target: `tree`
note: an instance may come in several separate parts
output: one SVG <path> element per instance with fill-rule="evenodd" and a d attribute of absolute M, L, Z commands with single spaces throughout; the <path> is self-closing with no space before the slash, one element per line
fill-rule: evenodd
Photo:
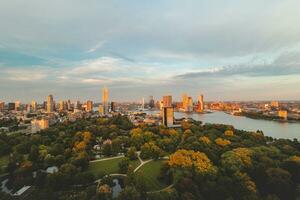
<path fill-rule="evenodd" d="M 267 184 L 266 186 L 271 194 L 275 194 L 281 199 L 291 199 L 292 197 L 292 187 L 291 174 L 287 171 L 283 169 L 279 168 L 270 168 L 266 171 L 267 177 Z"/>
<path fill-rule="evenodd" d="M 126 158 L 122 160 L 121 160 L 118 165 L 119 165 L 119 172 L 125 174 L 127 173 L 129 165 L 129 160 L 130 159 Z"/>
<path fill-rule="evenodd" d="M 145 143 L 141 148 L 141 155 L 140 153 L 141 158 L 145 159 L 152 158 L 157 159 L 162 156 L 164 152 L 154 143 L 152 142 L 148 142 L 150 143 Z"/>
<path fill-rule="evenodd" d="M 252 164 L 251 157 L 252 153 L 251 150 L 250 150 L 246 148 L 237 148 L 231 151 L 228 151 L 221 155 L 221 164 L 223 167 L 224 168 L 228 170 L 232 173 L 245 169 L 251 166 Z"/>
<path fill-rule="evenodd" d="M 200 152 L 196 152 L 192 150 L 188 150 L 180 149 L 182 150 L 177 150 L 175 153 L 170 156 L 168 163 L 171 167 L 180 168 L 195 168 L 198 172 L 202 173 L 213 172 L 215 171 L 215 169 L 212 164 L 208 157 L 204 153 Z"/>
<path fill-rule="evenodd" d="M 232 143 L 228 140 L 220 138 L 217 138 L 215 141 L 216 144 L 222 147 L 224 147 L 231 144 Z"/>
<path fill-rule="evenodd" d="M 232 130 L 226 130 L 224 133 L 225 136 L 232 137 L 234 134 Z"/>
<path fill-rule="evenodd" d="M 107 156 L 111 156 L 112 154 L 112 145 L 110 143 L 106 143 L 102 146 L 103 150 L 102 148 L 102 153 Z"/>
<path fill-rule="evenodd" d="M 136 160 L 137 158 L 136 148 L 134 147 L 130 147 L 127 151 L 126 156 L 131 160 Z"/>
<path fill-rule="evenodd" d="M 130 186 L 128 186 L 124 188 L 120 193 L 117 199 L 120 200 L 141 200 L 141 196 L 140 193 L 135 189 L 137 188 Z"/>

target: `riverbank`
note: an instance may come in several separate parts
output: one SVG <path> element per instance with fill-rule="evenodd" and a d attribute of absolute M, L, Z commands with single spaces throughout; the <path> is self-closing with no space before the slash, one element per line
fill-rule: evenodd
<path fill-rule="evenodd" d="M 273 121 L 281 123 L 300 123 L 300 120 L 292 119 L 284 119 L 280 117 L 276 116 L 271 116 L 265 115 L 261 113 L 245 112 L 241 112 L 239 113 L 235 113 L 234 116 L 242 116 L 253 119 L 262 120 L 266 120 Z M 228 113 L 226 114 L 231 114 L 229 113 Z"/>

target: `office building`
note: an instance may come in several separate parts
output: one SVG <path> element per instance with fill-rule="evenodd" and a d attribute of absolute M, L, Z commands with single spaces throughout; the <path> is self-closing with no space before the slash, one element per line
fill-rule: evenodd
<path fill-rule="evenodd" d="M 188 95 L 187 94 L 183 94 L 182 97 L 182 109 L 185 111 L 189 110 L 188 109 L 188 102 L 189 104 L 188 99 Z"/>
<path fill-rule="evenodd" d="M 276 108 L 280 107 L 279 106 L 279 102 L 277 101 L 272 101 L 271 103 L 271 107 Z"/>
<path fill-rule="evenodd" d="M 92 112 L 93 110 L 93 101 L 88 100 L 86 103 L 86 112 Z"/>
<path fill-rule="evenodd" d="M 288 118 L 288 114 L 287 110 L 279 110 L 278 112 L 278 116 L 281 118 L 286 120 Z"/>
<path fill-rule="evenodd" d="M 99 105 L 98 110 L 99 114 L 104 114 L 104 109 L 103 105 Z"/>
<path fill-rule="evenodd" d="M 37 111 L 37 102 L 36 101 L 32 101 L 31 104 L 31 109 L 33 112 Z"/>
<path fill-rule="evenodd" d="M 109 109 L 108 100 L 109 96 L 109 92 L 108 88 L 104 87 L 102 91 L 102 100 L 103 110 L 103 114 L 108 114 Z"/>
<path fill-rule="evenodd" d="M 198 98 L 197 112 L 203 112 L 204 110 L 204 96 L 203 95 L 199 95 Z"/>
<path fill-rule="evenodd" d="M 8 103 L 8 110 L 10 111 L 15 110 L 15 103 Z"/>
<path fill-rule="evenodd" d="M 46 105 L 47 109 L 47 113 L 52 113 L 54 110 L 54 106 L 53 95 L 49 95 L 47 98 L 47 107 Z"/>
<path fill-rule="evenodd" d="M 153 96 L 149 96 L 149 108 L 151 109 L 155 107 L 155 102 Z"/>
<path fill-rule="evenodd" d="M 116 103 L 115 102 L 111 102 L 111 112 L 116 112 Z"/>
<path fill-rule="evenodd" d="M 16 111 L 20 111 L 21 109 L 21 102 L 20 101 L 16 101 L 15 104 L 15 109 Z"/>
<path fill-rule="evenodd" d="M 66 110 L 67 108 L 67 103 L 64 101 L 60 101 L 59 104 L 59 111 L 61 112 Z"/>
<path fill-rule="evenodd" d="M 43 119 L 37 120 L 39 119 L 35 119 L 31 121 L 31 132 L 34 133 L 39 132 L 37 131 L 43 130 L 49 128 L 49 120 L 47 119 Z"/>
<path fill-rule="evenodd" d="M 4 102 L 0 102 L 0 111 L 3 111 L 5 107 L 5 103 Z"/>
<path fill-rule="evenodd" d="M 170 96 L 163 96 L 163 107 L 172 107 L 172 96 L 168 95 Z"/>
<path fill-rule="evenodd" d="M 163 98 L 162 115 L 162 124 L 168 127 L 173 126 L 174 122 L 174 110 L 172 106 L 172 96 L 164 96 Z"/>

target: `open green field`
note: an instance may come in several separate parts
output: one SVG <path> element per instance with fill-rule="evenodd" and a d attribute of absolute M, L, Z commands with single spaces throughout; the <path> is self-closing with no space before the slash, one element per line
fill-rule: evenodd
<path fill-rule="evenodd" d="M 9 161 L 8 158 L 8 156 L 3 156 L 1 157 L 0 158 L 0 174 L 4 172 L 5 168 L 7 165 Z"/>
<path fill-rule="evenodd" d="M 88 170 L 92 172 L 93 174 L 97 176 L 98 175 L 101 173 L 106 174 L 104 175 L 115 173 L 119 173 L 119 164 L 122 160 L 126 159 L 124 157 L 122 158 L 118 158 L 109 160 L 94 162 L 90 163 L 90 165 Z M 130 161 L 130 164 L 135 168 L 140 164 L 139 160 L 135 160 L 137 161 Z"/>
<path fill-rule="evenodd" d="M 163 183 L 162 183 L 156 178 L 158 177 L 160 173 L 160 169 L 164 161 L 162 160 L 158 160 L 156 161 L 152 161 L 142 166 L 137 172 L 138 173 L 142 173 L 145 179 L 147 190 L 147 191 L 151 191 L 163 189 L 163 188 L 167 187 L 167 185 Z"/>
<path fill-rule="evenodd" d="M 5 167 L 8 163 L 8 156 L 4 156 L 0 157 L 0 167 Z"/>

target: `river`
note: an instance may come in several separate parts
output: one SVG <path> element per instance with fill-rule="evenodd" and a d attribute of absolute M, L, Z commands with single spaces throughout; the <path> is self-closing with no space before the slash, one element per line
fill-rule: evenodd
<path fill-rule="evenodd" d="M 175 112 L 174 114 L 175 118 L 180 119 L 178 118 L 187 117 L 192 118 L 196 120 L 201 121 L 204 123 L 215 123 L 233 125 L 237 129 L 245 130 L 250 131 L 262 130 L 266 136 L 270 136 L 275 138 L 279 138 L 292 139 L 296 138 L 300 141 L 300 123 L 296 123 L 282 122 L 273 121 L 257 119 L 253 119 L 242 116 L 235 116 L 222 112 L 216 111 L 216 112 L 204 114 L 192 113 Z"/>

